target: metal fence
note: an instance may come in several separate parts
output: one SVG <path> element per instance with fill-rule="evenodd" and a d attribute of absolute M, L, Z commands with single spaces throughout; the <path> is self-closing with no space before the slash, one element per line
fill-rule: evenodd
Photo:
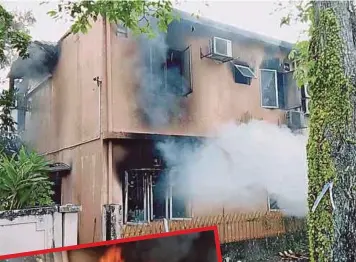
<path fill-rule="evenodd" d="M 263 238 L 277 235 L 292 231 L 296 231 L 305 226 L 304 221 L 300 219 L 290 218 L 285 218 L 280 212 L 258 212 L 254 213 L 244 214 L 238 213 L 222 214 L 207 216 L 195 217 L 191 219 L 179 220 L 169 220 L 168 223 L 169 231 L 173 231 L 217 225 L 221 244 L 222 243 L 228 243 L 252 239 Z M 135 224 L 125 225 L 120 236 L 124 238 L 165 232 L 164 222 L 161 220 L 143 224 Z"/>

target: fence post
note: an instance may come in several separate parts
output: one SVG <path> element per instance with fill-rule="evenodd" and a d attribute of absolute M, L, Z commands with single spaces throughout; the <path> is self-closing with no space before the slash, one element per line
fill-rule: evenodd
<path fill-rule="evenodd" d="M 54 242 L 54 246 L 55 248 L 64 246 L 63 245 L 63 218 L 61 213 L 57 211 L 53 214 L 53 218 L 54 236 L 53 234 Z"/>
<path fill-rule="evenodd" d="M 63 225 L 63 238 L 62 236 L 63 242 L 63 246 L 77 245 L 78 243 L 78 214 L 81 210 L 81 206 L 74 205 L 70 204 L 66 204 L 68 205 L 60 206 L 58 211 L 62 213 Z"/>
<path fill-rule="evenodd" d="M 122 205 L 120 204 L 108 204 L 103 206 L 102 221 L 102 239 L 103 241 L 110 240 L 121 238 L 121 234 L 122 218 L 123 213 L 122 210 Z"/>

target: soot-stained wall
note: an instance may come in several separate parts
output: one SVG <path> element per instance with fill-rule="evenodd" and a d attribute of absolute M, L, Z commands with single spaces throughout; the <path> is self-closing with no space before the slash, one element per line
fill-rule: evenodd
<path fill-rule="evenodd" d="M 186 98 L 178 97 L 179 103 L 170 103 L 162 102 L 162 106 L 167 112 L 171 111 L 173 106 L 180 105 L 180 110 L 168 125 L 148 125 L 143 119 L 139 109 L 146 106 L 151 100 L 152 108 L 157 109 L 161 100 L 159 92 L 155 92 L 154 88 L 150 84 L 150 76 L 141 74 L 144 63 L 139 55 L 140 45 L 132 38 L 124 38 L 116 36 L 114 25 L 111 29 L 110 36 L 110 76 L 112 95 L 112 131 L 144 132 L 166 134 L 203 135 L 219 127 L 224 123 L 238 119 L 247 112 L 251 113 L 254 118 L 261 118 L 273 123 L 284 122 L 284 111 L 279 109 L 266 109 L 261 107 L 260 84 L 260 68 L 278 69 L 279 64 L 275 65 L 267 61 L 277 61 L 281 64 L 288 54 L 290 46 L 279 40 L 268 44 L 263 40 L 254 38 L 255 34 L 250 34 L 248 37 L 240 32 L 229 31 L 214 24 L 209 25 L 184 18 L 171 24 L 165 41 L 155 41 L 164 48 L 170 48 L 178 50 L 182 50 L 190 46 L 191 61 L 190 66 L 193 92 Z M 201 48 L 204 53 L 207 48 L 209 40 L 212 36 L 216 36 L 233 40 L 233 56 L 251 67 L 257 76 L 251 81 L 251 85 L 246 85 L 235 83 L 230 63 L 218 64 L 207 58 L 201 59 Z M 138 99 L 138 95 L 144 88 L 149 88 L 151 92 L 146 92 L 146 97 Z M 151 110 L 152 117 L 159 116 L 156 110 Z"/>

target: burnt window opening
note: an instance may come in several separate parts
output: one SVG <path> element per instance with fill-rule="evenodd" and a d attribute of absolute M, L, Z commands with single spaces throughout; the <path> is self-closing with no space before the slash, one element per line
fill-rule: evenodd
<path fill-rule="evenodd" d="M 183 201 L 182 198 L 177 195 L 178 190 L 173 186 L 172 187 L 171 177 L 168 172 L 161 169 L 133 169 L 125 172 L 124 197 L 124 222 L 139 223 L 146 223 L 153 220 L 181 218 L 188 218 L 190 213 L 187 201 Z"/>
<path fill-rule="evenodd" d="M 182 51 L 170 49 L 168 50 L 165 62 L 162 66 L 163 77 L 165 85 L 165 88 L 169 88 L 174 94 L 185 97 L 193 92 L 192 86 L 191 65 L 191 46 Z"/>
<path fill-rule="evenodd" d="M 251 85 L 252 78 L 256 78 L 255 74 L 254 73 L 250 67 L 246 65 L 236 64 L 234 64 L 234 77 L 235 83 L 237 83 L 247 85 Z"/>

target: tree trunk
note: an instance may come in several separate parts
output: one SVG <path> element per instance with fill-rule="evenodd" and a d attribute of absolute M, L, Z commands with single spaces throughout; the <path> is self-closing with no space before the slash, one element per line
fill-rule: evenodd
<path fill-rule="evenodd" d="M 340 28 L 339 32 L 342 42 L 341 60 L 344 73 L 351 83 L 352 87 L 349 96 L 349 100 L 344 103 L 350 102 L 350 114 L 351 120 L 345 122 L 345 131 L 336 141 L 334 135 L 325 136 L 331 146 L 331 157 L 335 167 L 334 196 L 335 208 L 333 211 L 333 224 L 334 230 L 332 246 L 332 261 L 356 261 L 356 141 L 356 96 L 355 92 L 356 88 L 356 47 L 355 49 L 356 30 L 354 30 L 355 18 L 354 8 L 351 0 L 345 1 L 314 1 L 315 15 L 315 22 L 318 23 L 320 12 L 329 8 L 333 11 L 339 24 Z"/>

